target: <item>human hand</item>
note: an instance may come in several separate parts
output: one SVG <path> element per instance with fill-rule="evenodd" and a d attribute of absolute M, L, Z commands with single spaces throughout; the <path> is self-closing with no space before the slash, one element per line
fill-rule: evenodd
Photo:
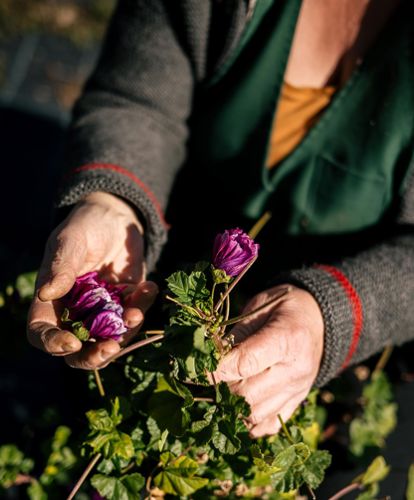
<path fill-rule="evenodd" d="M 251 414 L 246 420 L 251 436 L 256 438 L 277 433 L 280 427 L 278 415 L 285 421 L 290 417 L 298 406 L 307 396 L 318 373 L 323 351 L 324 328 L 322 314 L 316 301 L 309 292 L 289 285 L 291 290 L 281 302 L 267 307 L 236 325 L 232 332 L 236 346 L 220 363 L 214 375 L 215 382 L 223 381 L 227 382 L 232 392 L 245 397 L 251 408 Z M 282 285 L 270 289 L 255 296 L 246 306 L 243 313 L 254 310 L 278 294 L 286 286 Z"/>
<path fill-rule="evenodd" d="M 128 329 L 122 342 L 128 342 L 137 332 L 144 319 L 144 314 L 153 302 L 158 291 L 154 282 L 145 281 L 145 273 L 143 229 L 133 209 L 126 202 L 108 193 L 96 192 L 89 195 L 75 206 L 68 216 L 51 234 L 48 240 L 36 285 L 36 293 L 29 312 L 27 335 L 31 344 L 53 355 L 64 356 L 68 365 L 78 368 L 93 369 L 103 364 L 105 360 L 120 351 L 120 344 L 112 339 L 89 342 L 84 344 L 71 333 L 61 328 L 60 319 L 63 308 L 60 300 L 72 287 L 77 277 L 91 271 L 99 271 L 100 277 L 112 283 L 129 284 L 125 290 L 124 311 L 123 319 Z"/>

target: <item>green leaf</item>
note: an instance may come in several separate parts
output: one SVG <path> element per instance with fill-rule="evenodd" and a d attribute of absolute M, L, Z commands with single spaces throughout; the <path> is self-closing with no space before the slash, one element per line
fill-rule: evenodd
<path fill-rule="evenodd" d="M 365 486 L 368 486 L 372 484 L 377 483 L 381 481 L 389 474 L 390 468 L 386 463 L 382 456 L 379 456 L 374 459 L 365 472 L 357 477 L 353 482 L 358 482 Z"/>
<path fill-rule="evenodd" d="M 37 271 L 27 272 L 22 274 L 18 276 L 16 280 L 15 287 L 19 294 L 20 298 L 24 300 L 28 299 L 30 300 L 34 297 L 35 284 L 37 276 Z"/>
<path fill-rule="evenodd" d="M 233 455 L 239 451 L 241 446 L 241 441 L 237 436 L 229 423 L 225 421 L 220 421 L 218 426 L 214 427 L 213 432 L 212 442 L 215 447 L 219 451 L 224 454 Z"/>
<path fill-rule="evenodd" d="M 200 432 L 201 431 L 210 425 L 211 422 L 214 414 L 217 408 L 215 405 L 211 405 L 205 413 L 203 417 L 203 420 L 193 421 L 191 425 L 191 432 L 196 433 Z"/>
<path fill-rule="evenodd" d="M 169 276 L 166 281 L 169 289 L 177 298 L 182 303 L 188 305 L 194 305 L 198 301 L 204 301 L 209 298 L 210 294 L 206 287 L 207 281 L 204 272 L 200 271 L 193 271 L 189 275 L 183 271 L 178 271 Z"/>
<path fill-rule="evenodd" d="M 110 432 L 115 429 L 115 425 L 107 410 L 105 409 L 100 409 L 96 410 L 91 410 L 86 413 L 86 416 L 89 422 L 89 426 L 91 430 L 96 431 L 101 431 Z"/>
<path fill-rule="evenodd" d="M 212 266 L 211 269 L 214 283 L 219 284 L 225 284 L 229 283 L 232 279 L 232 276 L 227 275 L 225 271 L 220 269 L 217 269 Z"/>
<path fill-rule="evenodd" d="M 158 447 L 160 452 L 162 452 L 163 449 L 167 439 L 169 432 L 167 428 L 162 434 L 158 442 Z"/>
<path fill-rule="evenodd" d="M 392 397 L 391 385 L 383 372 L 374 373 L 372 380 L 363 388 L 363 413 L 360 417 L 353 420 L 350 425 L 350 450 L 354 455 L 359 456 L 363 455 L 366 449 L 370 447 L 383 447 L 385 443 L 385 439 L 396 426 L 397 418 L 397 405 L 391 401 Z"/>
<path fill-rule="evenodd" d="M 408 471 L 408 480 L 406 492 L 406 500 L 414 500 L 414 464 L 411 464 Z"/>
<path fill-rule="evenodd" d="M 155 392 L 148 400 L 148 414 L 156 421 L 158 428 L 162 431 L 167 429 L 173 436 L 180 436 L 184 433 L 189 422 L 189 417 L 187 412 L 183 406 L 183 399 L 169 391 Z"/>
<path fill-rule="evenodd" d="M 48 496 L 44 490 L 42 486 L 37 480 L 33 480 L 30 484 L 27 489 L 27 493 L 30 500 L 47 500 Z"/>
<path fill-rule="evenodd" d="M 118 478 L 105 476 L 101 474 L 97 474 L 92 477 L 91 482 L 92 486 L 104 497 L 113 500 L 135 500 L 141 497 L 141 491 L 145 483 L 144 477 L 138 473 L 134 473 Z"/>
<path fill-rule="evenodd" d="M 308 459 L 304 461 L 304 467 L 302 473 L 303 478 L 306 484 L 308 484 L 311 488 L 315 489 L 319 487 L 325 477 L 325 473 L 326 469 L 330 466 L 331 462 L 331 456 L 328 451 L 322 450 L 317 450 L 312 452 Z"/>
<path fill-rule="evenodd" d="M 200 477 L 195 475 L 198 470 L 198 463 L 186 456 L 181 456 L 177 458 L 172 458 L 172 454 L 163 454 L 161 460 L 164 464 L 164 468 L 154 479 L 154 484 L 163 491 L 168 494 L 180 496 L 187 496 L 202 488 L 208 484 L 208 479 Z"/>
<path fill-rule="evenodd" d="M 379 492 L 379 487 L 377 483 L 374 483 L 369 486 L 366 490 L 358 495 L 355 500 L 377 500 L 377 496 Z"/>
<path fill-rule="evenodd" d="M 7 488 L 13 484 L 18 474 L 27 474 L 33 468 L 34 464 L 32 460 L 24 457 L 24 454 L 14 445 L 8 444 L 10 445 L 4 445 L 0 447 L 0 486 Z"/>

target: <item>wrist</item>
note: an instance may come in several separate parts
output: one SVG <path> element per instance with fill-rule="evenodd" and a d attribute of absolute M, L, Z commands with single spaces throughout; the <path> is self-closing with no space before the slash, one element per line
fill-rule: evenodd
<path fill-rule="evenodd" d="M 136 225 L 143 236 L 144 232 L 144 221 L 140 217 L 137 210 L 129 202 L 118 196 L 107 192 L 99 191 L 90 193 L 81 201 L 76 205 L 97 205 L 111 211 L 118 215 L 120 215 Z"/>

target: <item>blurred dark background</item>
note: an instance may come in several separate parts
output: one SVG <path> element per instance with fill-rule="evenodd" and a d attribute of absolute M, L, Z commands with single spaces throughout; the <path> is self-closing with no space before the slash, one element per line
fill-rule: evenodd
<path fill-rule="evenodd" d="M 70 117 L 70 111 L 97 59 L 101 40 L 116 0 L 0 0 L 0 135 L 1 165 L 0 198 L 0 334 L 2 339 L 0 353 L 0 444 L 15 442 L 27 455 L 36 457 L 36 446 L 50 438 L 57 425 L 81 422 L 82 395 L 87 393 L 86 374 L 69 369 L 62 360 L 37 351 L 26 343 L 25 326 L 28 302 L 20 297 L 14 286 L 17 275 L 38 268 L 47 237 L 52 227 L 53 215 L 53 200 L 60 174 L 65 133 Z M 9 491 L 6 498 L 15 498 L 15 492 Z"/>

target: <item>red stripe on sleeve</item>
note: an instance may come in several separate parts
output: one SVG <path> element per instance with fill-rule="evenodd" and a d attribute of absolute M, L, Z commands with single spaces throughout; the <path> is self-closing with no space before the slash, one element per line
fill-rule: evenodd
<path fill-rule="evenodd" d="M 126 169 L 117 165 L 112 164 L 98 163 L 92 163 L 76 168 L 71 171 L 69 175 L 77 173 L 84 171 L 97 170 L 111 170 L 121 174 L 129 178 L 143 190 L 146 194 L 154 206 L 162 222 L 166 229 L 169 229 L 170 225 L 166 222 L 163 211 L 158 200 L 148 186 L 136 176 L 132 173 Z"/>
<path fill-rule="evenodd" d="M 326 265 L 317 265 L 316 267 L 327 272 L 341 284 L 351 304 L 353 313 L 354 325 L 352 337 L 349 349 L 346 357 L 340 369 L 344 370 L 349 364 L 357 348 L 362 330 L 363 326 L 363 310 L 360 298 L 357 292 L 344 274 L 335 267 Z"/>

